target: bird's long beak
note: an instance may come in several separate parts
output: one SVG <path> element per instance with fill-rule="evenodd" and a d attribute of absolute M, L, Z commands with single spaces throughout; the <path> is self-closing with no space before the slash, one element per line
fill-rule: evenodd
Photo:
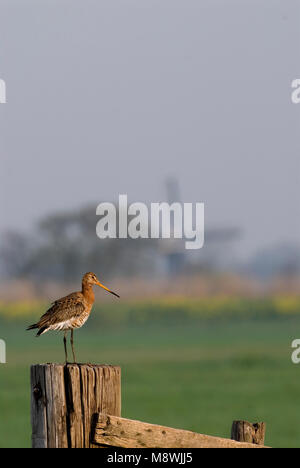
<path fill-rule="evenodd" d="M 119 298 L 121 297 L 116 293 L 112 291 L 108 288 L 104 286 L 104 285 L 99 282 L 97 282 L 97 285 L 107 291 Z"/>

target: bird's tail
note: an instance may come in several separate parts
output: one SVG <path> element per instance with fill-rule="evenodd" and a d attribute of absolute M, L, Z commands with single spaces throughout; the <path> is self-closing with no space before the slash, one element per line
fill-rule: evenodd
<path fill-rule="evenodd" d="M 45 327 L 40 328 L 36 336 L 37 337 L 38 337 L 43 334 L 47 332 L 48 331 L 48 327 L 47 326 L 43 326 Z M 38 328 L 37 326 L 36 328 Z"/>
<path fill-rule="evenodd" d="M 27 330 L 39 329 L 37 334 L 36 337 L 38 337 L 43 334 L 47 332 L 48 331 L 48 327 L 46 326 L 39 328 L 41 327 L 37 324 L 34 324 L 30 326 L 25 330 L 29 331 Z"/>

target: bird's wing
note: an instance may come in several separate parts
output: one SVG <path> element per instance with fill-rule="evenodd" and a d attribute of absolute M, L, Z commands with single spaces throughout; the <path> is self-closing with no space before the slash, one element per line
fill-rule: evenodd
<path fill-rule="evenodd" d="M 47 326 L 48 327 L 55 324 L 66 321 L 79 316 L 84 312 L 85 308 L 84 298 L 81 293 L 73 293 L 58 300 L 53 303 L 51 308 L 43 315 L 37 325 L 40 328 Z"/>

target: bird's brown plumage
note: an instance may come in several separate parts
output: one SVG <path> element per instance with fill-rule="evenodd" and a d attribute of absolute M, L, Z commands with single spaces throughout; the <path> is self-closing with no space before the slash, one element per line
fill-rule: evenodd
<path fill-rule="evenodd" d="M 57 330 L 66 332 L 71 330 L 73 335 L 73 330 L 82 327 L 89 317 L 94 303 L 95 298 L 92 286 L 97 285 L 118 297 L 118 295 L 101 284 L 94 273 L 86 273 L 82 280 L 82 290 L 79 292 L 75 292 L 58 300 L 56 300 L 44 315 L 40 319 L 36 324 L 30 326 L 27 330 L 38 329 L 37 337 L 51 330 Z"/>
<path fill-rule="evenodd" d="M 44 314 L 36 325 L 40 329 L 44 329 L 43 333 L 49 330 L 63 330 L 75 328 L 80 328 L 75 324 L 80 324 L 81 321 L 83 326 L 83 319 L 88 317 L 91 311 L 94 301 L 92 302 L 87 301 L 84 295 L 80 292 L 76 292 L 54 302 L 49 310 Z"/>

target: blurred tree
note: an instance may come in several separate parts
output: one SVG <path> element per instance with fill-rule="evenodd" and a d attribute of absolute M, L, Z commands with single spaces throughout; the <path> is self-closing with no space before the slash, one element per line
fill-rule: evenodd
<path fill-rule="evenodd" d="M 0 250 L 0 255 L 2 266 L 2 271 L 8 276 L 17 278 L 22 276 L 25 272 L 26 265 L 30 258 L 30 253 L 32 249 L 30 238 L 23 234 L 16 232 L 12 231 L 8 231 L 2 236 L 2 240 Z"/>
<path fill-rule="evenodd" d="M 34 282 L 38 290 L 41 290 L 44 279 L 63 282 L 70 282 L 77 281 L 80 276 L 87 271 L 93 271 L 108 278 L 114 276 L 132 277 L 136 276 L 155 277 L 160 274 L 173 276 L 179 274 L 214 271 L 220 269 L 220 260 L 225 258 L 225 252 L 229 253 L 229 246 L 239 234 L 237 230 L 227 229 L 206 230 L 205 249 L 186 253 L 184 249 L 184 240 L 172 239 L 99 239 L 96 234 L 96 225 L 100 218 L 96 215 L 95 204 L 78 210 L 69 211 L 53 214 L 41 219 L 37 224 L 31 235 L 15 232 L 8 232 L 1 238 L 0 258 L 2 266 L 2 273 L 12 278 L 26 278 Z M 128 215 L 128 222 L 133 218 Z"/>
<path fill-rule="evenodd" d="M 99 219 L 96 215 L 94 206 L 90 206 L 80 210 L 51 215 L 41 220 L 38 224 L 36 229 L 30 237 L 20 233 L 12 232 L 7 233 L 2 240 L 0 254 L 4 267 L 5 273 L 11 277 L 25 277 L 36 281 L 46 279 L 61 280 L 65 282 L 71 282 L 87 271 L 103 272 L 106 277 L 113 276 L 135 276 L 143 274 L 148 275 L 155 271 L 155 257 L 153 253 L 156 249 L 156 241 L 145 239 L 134 240 L 130 239 L 108 239 L 100 240 L 96 235 L 96 224 Z"/>

